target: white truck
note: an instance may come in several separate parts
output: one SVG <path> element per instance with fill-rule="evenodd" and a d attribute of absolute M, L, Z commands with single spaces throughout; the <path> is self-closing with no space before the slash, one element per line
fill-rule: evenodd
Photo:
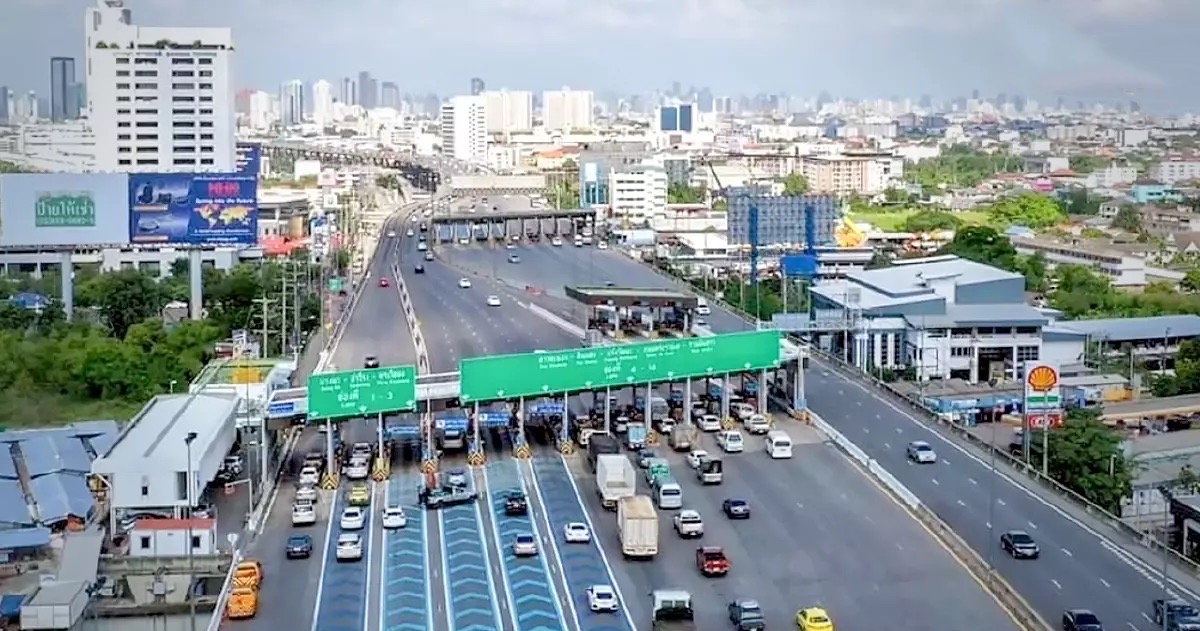
<path fill-rule="evenodd" d="M 618 524 L 622 546 L 622 553 L 627 558 L 649 558 L 655 556 L 658 551 L 659 528 L 657 513 L 650 498 L 643 495 L 635 495 L 621 499 L 618 504 Z"/>
<path fill-rule="evenodd" d="M 616 508 L 620 500 L 634 496 L 636 489 L 636 472 L 628 457 L 623 454 L 602 454 L 597 457 L 596 466 L 596 474 L 597 492 L 604 507 L 610 510 Z"/>

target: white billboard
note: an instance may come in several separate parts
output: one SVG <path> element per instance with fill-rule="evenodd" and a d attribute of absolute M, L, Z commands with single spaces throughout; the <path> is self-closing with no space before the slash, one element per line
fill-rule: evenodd
<path fill-rule="evenodd" d="M 127 174 L 0 174 L 0 246 L 15 247 L 60 247 L 82 245 L 124 245 L 129 243 L 129 187 Z"/>

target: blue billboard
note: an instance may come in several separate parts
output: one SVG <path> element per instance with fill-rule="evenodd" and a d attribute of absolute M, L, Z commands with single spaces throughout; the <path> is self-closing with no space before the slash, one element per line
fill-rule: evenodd
<path fill-rule="evenodd" d="M 257 243 L 257 179 L 254 175 L 166 173 L 162 174 L 131 174 L 129 178 L 130 242 L 136 244 L 167 244 L 202 246 L 225 245 L 252 245 Z"/>
<path fill-rule="evenodd" d="M 261 161 L 262 149 L 261 145 L 253 143 L 238 143 L 236 146 L 236 172 L 241 175 L 249 175 L 257 177 L 261 174 L 262 160 Z"/>

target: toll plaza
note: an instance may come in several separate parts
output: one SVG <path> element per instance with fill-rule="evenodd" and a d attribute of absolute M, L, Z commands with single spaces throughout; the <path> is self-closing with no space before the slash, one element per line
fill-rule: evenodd
<path fill-rule="evenodd" d="M 434 215 L 428 219 L 434 225 L 438 241 L 444 243 L 452 242 L 467 243 L 471 242 L 504 241 L 513 242 L 521 240 L 540 241 L 543 236 L 582 235 L 596 235 L 596 211 L 584 209 L 552 209 L 528 208 L 519 210 L 470 212 L 464 209 Z"/>
<path fill-rule="evenodd" d="M 651 339 L 688 337 L 696 318 L 696 311 L 700 303 L 696 296 L 668 289 L 652 288 L 633 288 L 610 286 L 565 286 L 564 290 L 568 298 L 588 306 L 586 329 L 589 339 L 598 337 L 619 340 L 630 338 L 646 338 Z"/>

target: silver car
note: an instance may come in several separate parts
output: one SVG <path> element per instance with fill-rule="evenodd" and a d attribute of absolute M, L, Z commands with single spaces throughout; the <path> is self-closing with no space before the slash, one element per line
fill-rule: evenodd
<path fill-rule="evenodd" d="M 536 538 L 531 534 L 522 533 L 517 535 L 514 539 L 513 546 L 513 555 L 518 557 L 525 556 L 536 556 L 538 553 L 538 546 Z"/>
<path fill-rule="evenodd" d="M 907 445 L 906 453 L 909 460 L 919 464 L 929 464 L 934 463 L 938 460 L 936 454 L 932 447 L 925 441 L 912 441 Z"/>

